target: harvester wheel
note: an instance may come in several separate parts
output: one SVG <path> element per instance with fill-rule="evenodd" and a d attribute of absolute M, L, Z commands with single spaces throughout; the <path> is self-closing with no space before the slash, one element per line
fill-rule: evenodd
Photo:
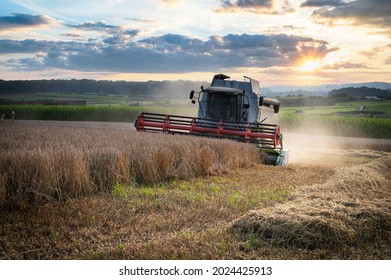
<path fill-rule="evenodd" d="M 134 126 L 137 130 L 137 123 L 138 119 L 136 118 L 134 122 Z"/>

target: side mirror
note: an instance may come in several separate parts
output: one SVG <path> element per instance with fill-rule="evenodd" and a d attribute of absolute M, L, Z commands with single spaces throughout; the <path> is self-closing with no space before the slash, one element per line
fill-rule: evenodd
<path fill-rule="evenodd" d="M 190 93 L 190 99 L 193 99 L 194 95 L 194 94 L 195 93 L 193 89 Z"/>
<path fill-rule="evenodd" d="M 278 113 L 280 108 L 280 104 L 276 105 L 273 106 L 274 110 L 274 113 Z"/>
<path fill-rule="evenodd" d="M 243 107 L 245 109 L 249 109 L 250 105 L 248 104 L 244 104 Z"/>
<path fill-rule="evenodd" d="M 263 106 L 264 101 L 263 103 L 264 100 L 264 97 L 260 97 L 259 100 L 259 106 Z"/>

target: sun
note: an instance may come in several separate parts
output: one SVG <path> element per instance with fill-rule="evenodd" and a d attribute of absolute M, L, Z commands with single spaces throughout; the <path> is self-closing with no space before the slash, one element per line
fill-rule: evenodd
<path fill-rule="evenodd" d="M 307 60 L 299 67 L 300 71 L 305 72 L 311 72 L 317 69 L 321 66 L 319 61 L 313 60 Z"/>

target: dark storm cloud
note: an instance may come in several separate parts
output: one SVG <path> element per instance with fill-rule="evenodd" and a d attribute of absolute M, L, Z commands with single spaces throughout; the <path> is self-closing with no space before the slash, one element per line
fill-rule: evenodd
<path fill-rule="evenodd" d="M 348 2 L 343 5 L 331 7 L 323 7 L 318 9 L 313 12 L 312 17 L 316 19 L 319 23 L 332 24 L 340 19 L 348 19 L 354 21 L 355 24 L 360 25 L 368 25 L 376 27 L 385 28 L 387 33 L 391 35 L 391 4 L 390 0 L 355 0 L 357 1 Z"/>
<path fill-rule="evenodd" d="M 33 27 L 50 24 L 52 21 L 49 17 L 42 15 L 36 15 L 24 14 L 14 13 L 9 16 L 1 16 L 0 19 L 0 30 L 4 29 L 8 29 L 26 27 Z"/>
<path fill-rule="evenodd" d="M 309 0 L 301 4 L 301 7 L 321 7 L 325 6 L 336 7 L 345 5 L 347 4 L 340 0 Z"/>
<path fill-rule="evenodd" d="M 299 58 L 309 56 L 321 58 L 336 49 L 327 47 L 327 42 L 306 37 L 279 34 L 269 35 L 229 34 L 225 36 L 214 35 L 205 40 L 198 39 L 176 34 L 167 34 L 160 36 L 147 38 L 137 41 L 124 39 L 124 35 L 118 34 L 102 41 L 84 42 L 60 42 L 29 40 L 20 41 L 8 40 L 0 40 L 0 54 L 16 52 L 21 53 L 36 53 L 36 62 L 31 61 L 31 54 L 28 61 L 31 65 L 54 68 L 84 71 L 140 72 L 146 73 L 167 72 L 173 73 L 199 71 L 215 71 L 222 68 L 243 67 L 265 67 L 294 65 Z M 28 68 L 27 61 L 18 60 L 8 64 L 14 68 Z"/>

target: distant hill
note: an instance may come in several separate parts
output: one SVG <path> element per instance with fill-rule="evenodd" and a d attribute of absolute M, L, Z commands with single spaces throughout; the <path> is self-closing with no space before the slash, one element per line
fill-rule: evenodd
<path fill-rule="evenodd" d="M 360 83 L 338 84 L 329 84 L 314 86 L 277 86 L 267 87 L 263 88 L 264 94 L 266 95 L 275 96 L 277 95 L 282 96 L 303 94 L 306 95 L 311 95 L 326 96 L 329 92 L 333 90 L 337 90 L 343 88 L 359 88 L 364 87 L 371 88 L 375 88 L 383 90 L 391 89 L 391 83 L 381 82 L 370 82 L 368 83 Z"/>
<path fill-rule="evenodd" d="M 391 98 L 391 89 L 381 89 L 372 87 L 368 87 L 365 86 L 357 88 L 353 87 L 349 87 L 337 89 L 333 90 L 329 92 L 329 97 L 332 98 L 336 99 L 341 98 L 352 98 L 350 97 L 357 98 L 371 97 L 386 98 Z"/>
<path fill-rule="evenodd" d="M 338 89 L 344 87 L 349 88 L 347 87 L 359 88 L 363 87 L 372 88 L 383 89 L 381 90 L 391 89 L 391 83 L 381 82 L 372 82 L 368 83 L 359 83 L 343 84 L 343 86 L 342 87 L 340 86 L 334 88 L 334 89 Z"/>

